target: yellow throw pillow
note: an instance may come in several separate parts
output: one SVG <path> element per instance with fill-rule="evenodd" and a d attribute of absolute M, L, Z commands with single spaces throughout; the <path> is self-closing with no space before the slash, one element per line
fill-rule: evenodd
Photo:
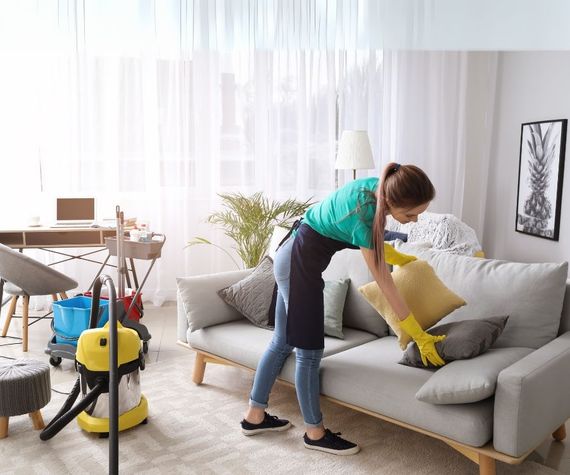
<path fill-rule="evenodd" d="M 464 300 L 445 286 L 427 261 L 419 259 L 396 269 L 391 274 L 396 287 L 420 325 L 425 331 L 454 310 L 466 304 Z M 370 304 L 380 313 L 397 336 L 401 348 L 405 349 L 411 339 L 407 334 L 400 329 L 399 320 L 375 280 L 359 288 L 359 290 Z"/>

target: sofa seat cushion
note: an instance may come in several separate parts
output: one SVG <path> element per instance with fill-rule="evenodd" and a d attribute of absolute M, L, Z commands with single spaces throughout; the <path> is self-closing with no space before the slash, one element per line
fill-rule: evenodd
<path fill-rule="evenodd" d="M 450 438 L 459 442 L 475 446 L 482 446 L 492 438 L 493 424 L 493 397 L 476 403 L 456 405 L 436 405 L 418 401 L 415 396 L 418 391 L 433 374 L 432 370 L 404 366 L 398 363 L 402 356 L 402 352 L 395 337 L 385 337 L 322 359 L 321 368 L 321 390 L 322 394 L 347 403 Z"/>
<path fill-rule="evenodd" d="M 192 347 L 229 360 L 252 369 L 256 369 L 261 355 L 267 347 L 273 335 L 272 331 L 257 327 L 246 321 L 235 321 L 202 329 L 197 331 L 187 331 L 187 340 Z M 344 335 L 343 341 L 337 338 L 325 337 L 324 358 L 376 339 L 375 335 L 365 332 L 344 327 L 343 331 Z M 294 382 L 295 360 L 293 353 L 286 361 L 280 377 L 290 382 Z"/>

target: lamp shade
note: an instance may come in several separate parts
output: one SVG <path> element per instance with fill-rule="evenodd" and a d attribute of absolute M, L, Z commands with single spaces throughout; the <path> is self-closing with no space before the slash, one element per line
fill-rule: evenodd
<path fill-rule="evenodd" d="M 362 130 L 344 130 L 340 139 L 335 167 L 337 169 L 370 169 L 374 168 L 374 164 L 371 147 L 367 132 Z"/>

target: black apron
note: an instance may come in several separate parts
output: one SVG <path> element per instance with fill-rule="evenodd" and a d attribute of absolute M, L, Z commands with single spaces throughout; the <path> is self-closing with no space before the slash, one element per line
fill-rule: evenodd
<path fill-rule="evenodd" d="M 334 253 L 347 248 L 360 249 L 356 246 L 323 236 L 305 223 L 301 223 L 294 240 L 291 255 L 290 283 L 287 325 L 287 343 L 295 347 L 303 349 L 324 349 L 324 300 L 323 296 L 324 284 L 322 274 L 329 264 Z"/>

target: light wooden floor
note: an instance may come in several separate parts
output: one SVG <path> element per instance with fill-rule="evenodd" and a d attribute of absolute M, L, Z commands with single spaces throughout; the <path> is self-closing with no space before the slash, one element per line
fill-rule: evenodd
<path fill-rule="evenodd" d="M 149 345 L 149 351 L 146 357 L 148 364 L 157 365 L 168 359 L 188 355 L 188 350 L 176 345 L 176 311 L 175 302 L 167 302 L 163 307 L 154 307 L 149 304 L 145 306 L 145 314 L 141 322 L 147 326 L 152 336 Z M 43 352 L 51 334 L 48 320 L 39 322 L 31 327 L 29 333 L 29 352 L 23 355 L 20 345 L 0 347 L 0 356 L 33 358 L 48 362 L 48 356 Z M 548 439 L 533 453 L 528 457 L 532 460 L 564 473 L 570 473 L 570 440 L 560 443 Z M 63 382 L 75 380 L 76 376 L 72 362 L 65 359 L 59 367 L 51 369 L 52 385 Z M 22 320 L 13 320 L 9 334 L 20 335 L 20 330 L 15 328 Z M 0 320 L 0 326 L 3 322 L 6 306 L 4 306 Z M 9 340 L 0 338 L 0 345 Z M 570 433 L 570 419 L 567 423 L 567 429 Z M 230 378 L 236 375 L 232 372 Z"/>

